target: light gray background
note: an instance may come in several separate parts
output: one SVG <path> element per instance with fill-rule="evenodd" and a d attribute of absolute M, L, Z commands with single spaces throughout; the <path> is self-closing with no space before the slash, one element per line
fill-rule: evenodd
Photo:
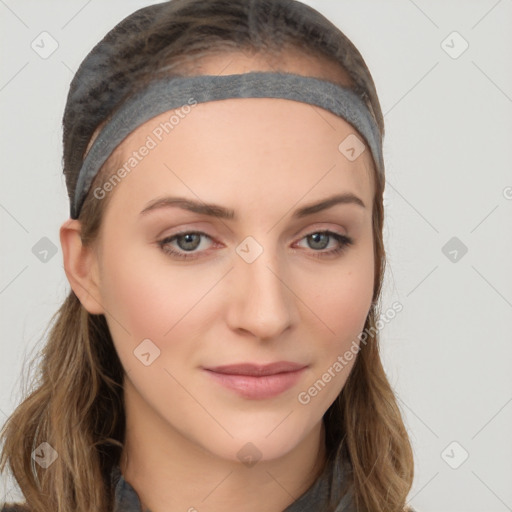
<path fill-rule="evenodd" d="M 512 64 L 512 1 L 345 0 L 307 0 L 345 32 L 361 51 L 375 79 L 386 121 L 385 155 L 387 170 L 385 239 L 388 258 L 383 311 L 398 299 L 404 308 L 381 332 L 382 353 L 387 373 L 396 390 L 416 455 L 416 475 L 409 502 L 420 511 L 500 512 L 512 509 L 512 382 L 511 361 L 512 279 L 511 262 L 512 244 Z M 82 59 L 109 29 L 132 11 L 154 2 L 129 0 L 50 1 L 0 0 L 1 52 L 0 62 L 1 150 L 0 220 L 2 233 L 0 295 L 2 357 L 0 363 L 0 423 L 18 404 L 23 360 L 34 352 L 49 320 L 69 289 L 63 270 L 58 229 L 69 213 L 61 162 L 61 120 L 70 80 Z M 56 51 L 44 60 L 30 46 L 45 30 L 59 43 Z M 43 263 L 31 250 L 45 236 L 58 248 L 56 254 Z M 11 479 L 3 478 L 3 493 L 11 500 L 18 496 Z M 442 249 L 453 236 L 455 245 Z M 460 56 L 465 41 L 470 45 Z"/>

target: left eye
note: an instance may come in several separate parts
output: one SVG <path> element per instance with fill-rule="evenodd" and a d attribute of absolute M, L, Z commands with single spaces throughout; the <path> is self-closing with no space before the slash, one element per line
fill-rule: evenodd
<path fill-rule="evenodd" d="M 179 259 L 197 258 L 200 253 L 205 251 L 195 251 L 201 244 L 202 237 L 212 240 L 212 238 L 204 232 L 191 231 L 176 234 L 159 241 L 158 244 L 163 252 Z M 330 231 L 317 231 L 304 236 L 301 240 L 305 240 L 313 250 L 312 252 L 314 257 L 324 257 L 334 255 L 340 253 L 347 247 L 353 243 L 352 238 Z M 329 244 L 329 239 L 333 239 L 337 242 L 337 246 L 326 251 L 324 250 Z M 175 241 L 178 247 L 171 245 Z M 318 249 L 322 250 L 321 253 Z"/>
<path fill-rule="evenodd" d="M 314 251 L 314 256 L 321 257 L 337 254 L 353 243 L 352 239 L 346 236 L 330 231 L 318 231 L 307 235 L 303 238 L 311 244 L 314 249 L 326 249 L 329 243 L 329 239 L 333 239 L 337 242 L 337 246 L 329 250 L 321 252 L 317 251 Z"/>

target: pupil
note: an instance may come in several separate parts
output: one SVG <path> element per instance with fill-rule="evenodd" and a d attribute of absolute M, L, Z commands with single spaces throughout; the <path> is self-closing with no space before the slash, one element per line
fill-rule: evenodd
<path fill-rule="evenodd" d="M 191 250 L 196 249 L 199 243 L 199 234 L 190 233 L 188 234 L 182 235 L 178 240 L 178 244 L 182 250 Z M 183 247 L 181 243 L 179 243 L 184 238 L 185 242 Z M 197 237 L 194 244 L 193 237 Z M 191 246 L 188 244 L 192 244 Z"/>
<path fill-rule="evenodd" d="M 313 248 L 317 248 L 321 249 L 325 248 L 325 243 L 322 244 L 320 240 L 323 236 L 326 240 L 327 239 L 327 235 L 324 233 L 316 233 L 312 235 L 309 237 L 313 239 L 313 244 L 315 247 Z M 316 246 L 314 245 L 318 244 L 321 246 Z"/>

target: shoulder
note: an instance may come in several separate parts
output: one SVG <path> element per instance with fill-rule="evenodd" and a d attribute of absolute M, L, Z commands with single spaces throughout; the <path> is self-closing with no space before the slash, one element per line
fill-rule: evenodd
<path fill-rule="evenodd" d="M 30 512 L 30 510 L 26 504 L 18 503 L 6 503 L 8 504 L 3 504 L 1 510 L 0 508 L 0 512 Z"/>

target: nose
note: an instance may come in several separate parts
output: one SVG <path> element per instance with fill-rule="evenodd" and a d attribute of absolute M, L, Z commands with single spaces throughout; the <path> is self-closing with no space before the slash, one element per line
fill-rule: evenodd
<path fill-rule="evenodd" d="M 291 328 L 298 320 L 297 299 L 293 292 L 293 283 L 290 283 L 290 272 L 277 256 L 275 250 L 267 247 L 255 260 L 250 263 L 236 253 L 234 268 L 230 274 L 230 295 L 228 316 L 227 320 L 231 329 L 250 333 L 256 338 L 263 340 L 277 339 L 285 330 Z"/>

